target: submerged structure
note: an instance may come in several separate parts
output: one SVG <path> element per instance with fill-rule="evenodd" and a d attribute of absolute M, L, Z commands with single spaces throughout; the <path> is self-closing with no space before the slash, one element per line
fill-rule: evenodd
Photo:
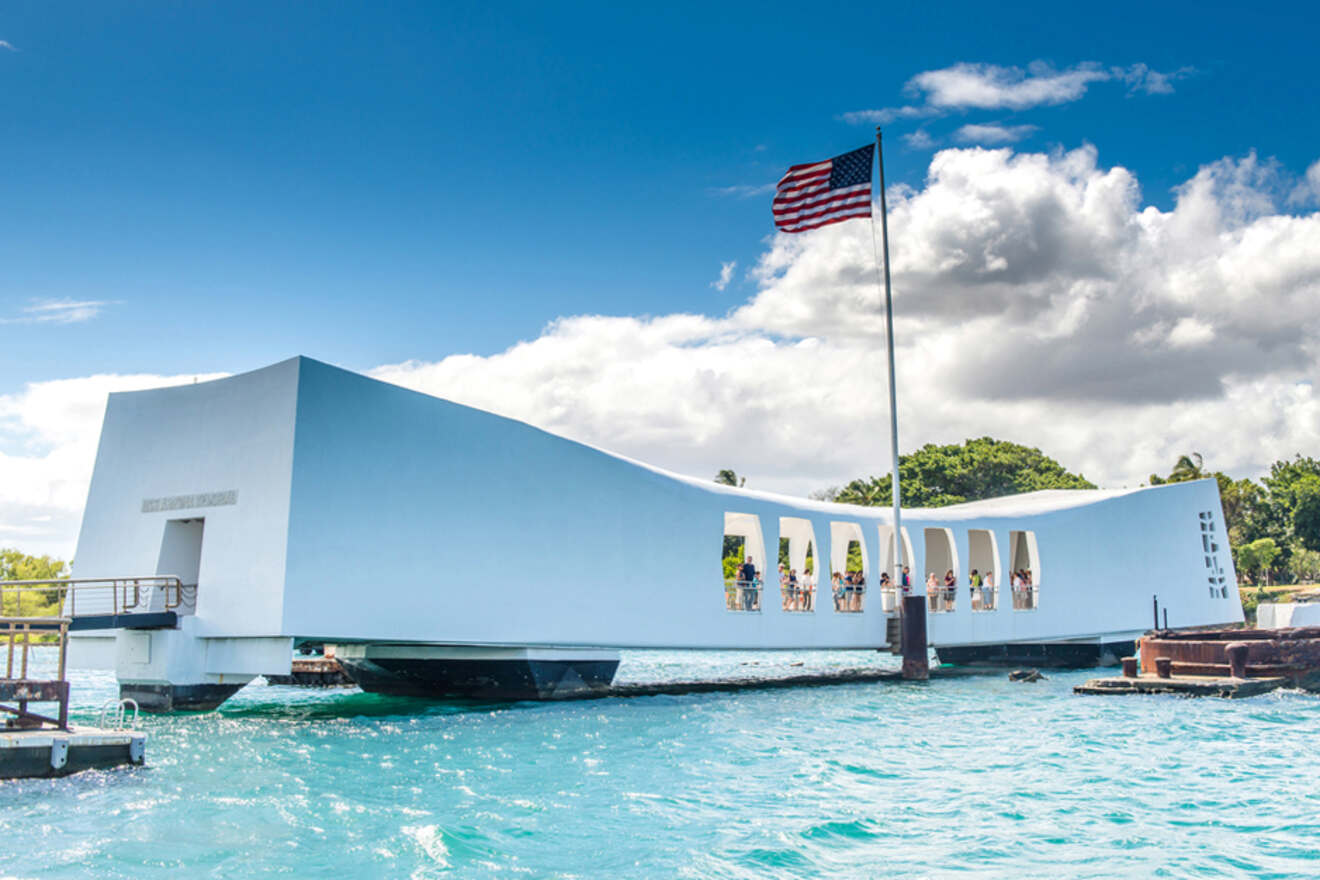
<path fill-rule="evenodd" d="M 112 628 L 79 631 L 71 643 L 71 664 L 115 669 L 123 695 L 156 710 L 214 707 L 257 674 L 289 675 L 294 647 L 307 643 L 334 644 L 339 661 L 364 689 L 381 692 L 494 697 L 550 697 L 609 686 L 623 649 L 896 649 L 901 590 L 880 585 L 880 572 L 910 566 L 913 595 L 923 595 L 925 574 L 952 572 L 957 588 L 932 590 L 927 602 L 929 643 L 942 659 L 963 662 L 1044 658 L 1085 665 L 1110 648 L 1124 654 L 1150 622 L 1154 594 L 1176 627 L 1242 620 L 1216 483 L 1212 480 L 1132 490 L 1046 491 L 937 509 L 906 511 L 897 541 L 887 510 L 813 501 L 730 487 L 663 471 L 511 420 L 300 357 L 219 381 L 110 395 L 75 558 L 76 577 L 168 574 L 184 586 L 165 615 L 166 596 L 140 596 Z M 726 546 L 751 566 L 731 577 L 722 569 Z M 974 568 L 982 585 L 967 586 Z"/>

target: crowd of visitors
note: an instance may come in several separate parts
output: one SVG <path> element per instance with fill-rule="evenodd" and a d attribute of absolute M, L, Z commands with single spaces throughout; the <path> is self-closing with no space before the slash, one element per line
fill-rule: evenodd
<path fill-rule="evenodd" d="M 760 611 L 761 574 L 756 567 L 752 556 L 748 555 L 738 570 L 736 581 L 731 585 L 726 584 L 726 604 L 730 610 L 749 611 Z"/>
<path fill-rule="evenodd" d="M 797 570 L 780 563 L 778 569 L 783 611 L 807 612 L 814 611 L 816 583 L 812 573 L 799 574 Z M 761 577 L 752 557 L 748 556 L 738 568 L 736 581 L 726 585 L 726 599 L 729 610 L 757 611 L 761 609 Z M 838 612 L 862 612 L 867 579 L 861 571 L 835 572 L 831 576 L 831 588 L 834 610 Z M 941 580 L 934 571 L 928 572 L 926 583 L 929 607 L 932 612 L 954 611 L 958 582 L 954 570 L 948 569 Z M 971 569 L 968 581 L 972 611 L 994 610 L 996 603 L 994 573 Z M 1018 569 L 1010 575 L 1015 608 L 1034 607 L 1032 573 L 1030 569 Z M 900 590 L 905 596 L 911 590 L 910 569 L 904 565 L 900 577 Z M 883 593 L 894 592 L 893 583 L 888 572 L 883 572 L 878 582 Z"/>
<path fill-rule="evenodd" d="M 954 611 L 957 590 L 955 573 L 949 569 L 941 580 L 933 571 L 928 573 L 926 584 L 930 611 Z M 977 569 L 972 569 L 968 581 L 972 610 L 979 611 L 995 610 L 996 605 L 995 579 L 992 571 L 981 572 Z M 1016 608 L 1035 607 L 1029 601 L 1033 590 L 1032 575 L 1030 569 L 1019 569 L 1011 575 L 1011 585 L 1013 589 Z"/>
<path fill-rule="evenodd" d="M 969 577 L 969 581 L 971 596 L 972 610 L 976 611 L 993 610 L 995 606 L 994 576 L 992 571 L 986 571 L 983 576 L 977 569 L 973 569 Z"/>
<path fill-rule="evenodd" d="M 781 587 L 782 609 L 786 611 L 814 611 L 815 580 L 813 574 L 804 574 L 800 579 L 796 569 L 787 567 L 781 563 L 778 568 Z"/>
<path fill-rule="evenodd" d="M 832 573 L 832 582 L 834 606 L 836 611 L 845 612 L 859 612 L 863 610 L 863 598 L 865 590 L 865 577 L 861 571 L 852 571 L 846 572 L 842 575 L 836 571 Z"/>

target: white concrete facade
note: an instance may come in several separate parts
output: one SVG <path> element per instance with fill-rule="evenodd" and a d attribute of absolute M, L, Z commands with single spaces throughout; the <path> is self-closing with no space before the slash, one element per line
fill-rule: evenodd
<path fill-rule="evenodd" d="M 889 510 L 819 502 L 730 487 L 666 472 L 492 414 L 380 382 L 303 357 L 207 384 L 111 394 L 75 559 L 76 577 L 176 573 L 185 580 L 196 571 L 195 638 L 227 641 L 211 674 L 270 672 L 238 657 L 248 639 L 255 656 L 274 657 L 271 646 L 305 638 L 340 643 L 400 643 L 547 648 L 874 648 L 886 645 L 886 617 L 875 585 L 892 554 Z M 993 611 L 974 610 L 964 597 L 953 612 L 930 614 L 929 633 L 933 646 L 1122 637 L 1149 628 L 1154 593 L 1174 626 L 1241 621 L 1216 483 L 1205 480 L 1140 490 L 1050 491 L 904 514 L 904 553 L 916 580 L 925 578 L 927 543 L 946 535 L 963 597 L 970 569 L 991 561 L 1000 598 Z M 804 558 L 808 539 L 816 559 L 839 565 L 848 541 L 860 538 L 867 567 L 868 600 L 863 613 L 835 612 L 824 571 L 814 612 L 782 611 L 773 575 L 780 536 L 792 535 L 792 556 Z M 767 594 L 759 613 L 727 609 L 718 550 L 728 522 L 755 533 Z M 1009 597 L 1011 571 L 1020 550 L 1034 560 L 1039 607 L 1015 611 Z"/>

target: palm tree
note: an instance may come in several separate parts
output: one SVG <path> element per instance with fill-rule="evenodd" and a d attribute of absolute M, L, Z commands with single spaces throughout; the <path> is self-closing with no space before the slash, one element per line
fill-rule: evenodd
<path fill-rule="evenodd" d="M 1169 476 L 1169 482 L 1179 482 L 1199 479 L 1204 476 L 1203 467 L 1203 459 L 1200 453 L 1194 452 L 1189 454 L 1180 455 Z"/>
<path fill-rule="evenodd" d="M 714 478 L 714 482 L 725 485 L 737 487 L 741 487 L 745 485 L 745 477 L 740 478 L 733 469 L 721 469 Z"/>

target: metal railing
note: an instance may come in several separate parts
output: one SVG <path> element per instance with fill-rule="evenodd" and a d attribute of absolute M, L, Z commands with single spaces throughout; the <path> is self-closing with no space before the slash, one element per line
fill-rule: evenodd
<path fill-rule="evenodd" d="M 23 618 L 25 599 L 30 616 L 51 617 L 50 613 L 34 614 L 57 599 L 60 616 L 70 618 L 85 615 L 115 615 L 161 611 L 174 611 L 181 614 L 194 613 L 196 603 L 196 584 L 184 585 L 177 576 L 145 576 L 141 577 L 0 581 L 0 608 L 17 618 Z"/>
<path fill-rule="evenodd" d="M 956 607 L 956 587 L 942 585 L 928 589 L 928 605 L 930 613 L 940 613 L 953 612 Z"/>
<path fill-rule="evenodd" d="M 123 730 L 131 728 L 136 728 L 140 712 L 138 703 L 133 698 L 113 698 L 102 705 L 97 727 L 104 730 Z M 128 713 L 130 707 L 132 712 L 132 724 L 127 723 Z"/>
<path fill-rule="evenodd" d="M 58 679 L 63 680 L 65 673 L 66 651 L 66 638 L 69 622 L 68 618 L 54 618 L 48 617 L 34 618 L 2 617 L 0 621 L 0 637 L 6 644 L 5 681 L 26 680 L 28 676 L 29 651 L 32 644 L 32 635 L 42 636 L 54 633 L 59 638 Z M 18 676 L 14 675 L 16 653 L 18 658 Z"/>
<path fill-rule="evenodd" d="M 861 613 L 864 609 L 864 597 L 866 589 L 864 584 L 839 583 L 834 588 L 835 611 L 841 613 Z"/>
<path fill-rule="evenodd" d="M 69 688 L 65 680 L 69 619 L 62 617 L 0 617 L 0 637 L 5 643 L 6 654 L 5 675 L 0 681 L 0 697 L 17 703 L 16 707 L 0 705 L 0 711 L 16 716 L 12 723 L 21 728 L 39 726 L 45 723 L 53 724 L 62 729 L 67 729 Z M 29 678 L 29 658 L 33 633 L 39 637 L 54 634 L 58 639 L 57 679 L 52 680 L 34 680 Z M 57 702 L 59 706 L 57 718 L 50 718 L 30 712 L 27 707 L 29 702 Z"/>
<path fill-rule="evenodd" d="M 809 612 L 814 611 L 815 587 L 813 583 L 806 580 L 794 582 L 783 580 L 781 584 L 782 610 L 790 612 Z"/>
<path fill-rule="evenodd" d="M 761 595 L 762 583 L 761 578 L 750 581 L 746 580 L 726 581 L 725 589 L 726 595 L 726 606 L 728 610 L 738 612 L 761 611 Z"/>
<path fill-rule="evenodd" d="M 1012 602 L 1014 610 L 1035 610 L 1038 606 L 1038 593 L 1036 585 L 1020 586 L 1016 586 L 1012 588 Z"/>
<path fill-rule="evenodd" d="M 971 586 L 971 610 L 976 611 L 994 611 L 997 606 L 997 594 L 995 586 Z"/>

